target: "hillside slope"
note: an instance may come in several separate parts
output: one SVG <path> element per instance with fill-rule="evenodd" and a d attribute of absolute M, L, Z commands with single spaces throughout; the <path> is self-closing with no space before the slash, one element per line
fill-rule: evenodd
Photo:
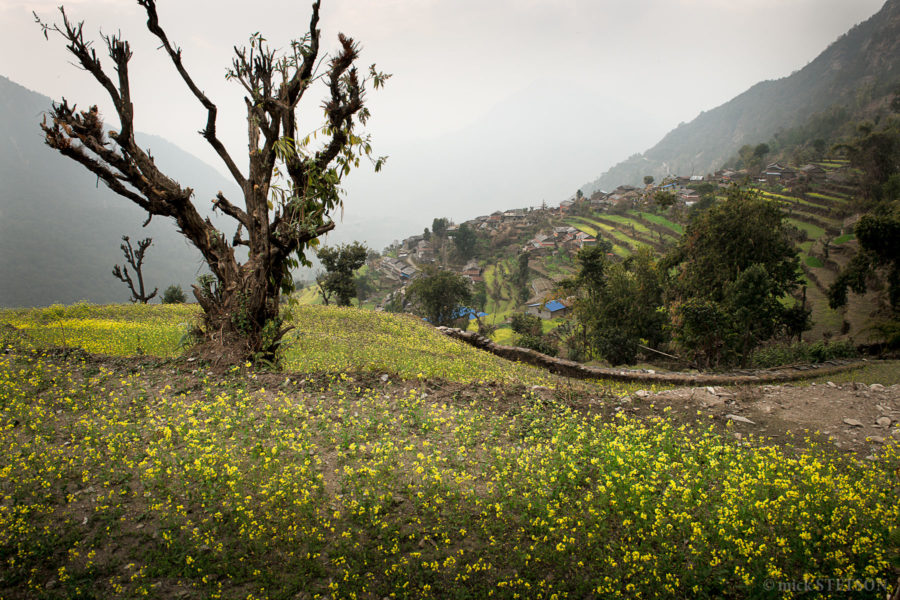
<path fill-rule="evenodd" d="M 42 114 L 50 108 L 51 100 L 0 76 L 0 263 L 0 306 L 43 306 L 58 302 L 68 303 L 84 299 L 93 302 L 120 302 L 128 299 L 128 288 L 111 275 L 112 265 L 124 263 L 119 247 L 122 235 L 129 235 L 134 240 L 152 236 L 154 243 L 148 251 L 144 271 L 150 290 L 178 283 L 185 287 L 195 280 L 201 265 L 200 255 L 176 230 L 174 221 L 156 218 L 145 228 L 140 228 L 147 216 L 143 210 L 111 192 L 83 168 L 44 145 L 39 126 Z M 227 193 L 236 187 L 210 166 L 158 136 L 138 135 L 139 142 L 151 151 L 155 159 L 173 178 L 193 188 L 201 214 L 208 214 L 209 201 L 220 189 Z"/>
<path fill-rule="evenodd" d="M 716 170 L 744 144 L 754 144 L 765 141 L 781 130 L 801 125 L 812 115 L 835 105 L 847 106 L 853 116 L 878 99 L 888 94 L 900 84 L 900 0 L 888 0 L 879 12 L 841 37 L 805 67 L 787 77 L 777 80 L 760 82 L 730 101 L 671 131 L 657 144 L 642 154 L 635 155 L 611 168 L 598 179 L 581 187 L 587 195 L 598 189 L 610 190 L 621 184 L 637 185 L 645 175 L 652 174 L 658 179 L 667 174 L 705 174 Z"/>

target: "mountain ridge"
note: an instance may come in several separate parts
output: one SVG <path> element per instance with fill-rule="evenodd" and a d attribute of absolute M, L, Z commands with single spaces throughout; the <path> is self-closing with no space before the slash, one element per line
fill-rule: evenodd
<path fill-rule="evenodd" d="M 121 302 L 129 298 L 128 288 L 111 275 L 113 265 L 125 262 L 119 247 L 123 234 L 135 239 L 152 237 L 154 242 L 148 251 L 143 273 L 150 290 L 177 283 L 186 289 L 203 269 L 200 254 L 177 232 L 174 220 L 154 218 L 145 228 L 146 212 L 110 191 L 79 165 L 55 152 L 44 144 L 39 125 L 42 112 L 50 109 L 51 99 L 0 76 L 0 106 L 7 117 L 0 121 L 0 182 L 0 301 L 0 306 L 40 306 L 84 300 L 96 303 Z M 160 137 L 147 134 L 136 134 L 142 146 L 152 148 L 154 158 L 171 176 L 194 189 L 198 210 L 215 221 L 221 217 L 212 214 L 210 200 L 220 189 L 227 193 L 237 188 L 211 166 Z"/>
<path fill-rule="evenodd" d="M 595 180 L 582 186 L 581 190 L 587 195 L 599 189 L 610 190 L 621 184 L 637 185 L 646 174 L 659 179 L 668 174 L 706 174 L 716 170 L 743 145 L 764 142 L 781 130 L 800 125 L 809 116 L 837 105 L 847 105 L 860 108 L 872 99 L 886 94 L 900 83 L 900 0 L 887 0 L 879 12 L 846 32 L 804 67 L 784 78 L 759 82 L 729 101 L 699 115 L 689 123 L 683 123 L 668 133 L 654 146 L 615 165 Z"/>

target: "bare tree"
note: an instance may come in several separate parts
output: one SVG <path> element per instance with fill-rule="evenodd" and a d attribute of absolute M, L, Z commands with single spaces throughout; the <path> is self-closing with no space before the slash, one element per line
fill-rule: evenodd
<path fill-rule="evenodd" d="M 83 22 L 73 23 L 61 7 L 62 24 L 47 24 L 34 15 L 44 34 L 60 34 L 80 65 L 99 82 L 111 99 L 120 122 L 118 131 L 105 129 L 96 105 L 80 113 L 65 100 L 52 106 L 51 123 L 42 122 L 46 143 L 84 166 L 115 192 L 148 211 L 148 223 L 153 216 L 172 217 L 183 235 L 200 251 L 213 276 L 193 290 L 203 312 L 201 351 L 228 362 L 255 356 L 271 357 L 288 329 L 279 314 L 279 296 L 294 288 L 290 268 L 309 263 L 304 253 L 317 238 L 335 227 L 331 214 L 343 206 L 340 185 L 342 178 L 366 156 L 379 171 L 385 159 L 371 157 L 370 137 L 353 132 L 356 123 L 365 123 L 370 115 L 364 105 L 366 83 L 379 88 L 388 77 L 371 66 L 366 77 L 361 78 L 355 65 L 359 48 L 352 39 L 339 33 L 339 51 L 323 66 L 327 57 L 320 57 L 319 1 L 314 2 L 308 32 L 281 54 L 272 49 L 258 33 L 251 36 L 249 49 L 235 47 L 235 56 L 226 77 L 237 81 L 245 91 L 249 145 L 249 163 L 245 174 L 236 164 L 216 134 L 217 107 L 198 87 L 182 62 L 182 50 L 171 43 L 159 22 L 155 0 L 136 0 L 148 15 L 147 28 L 158 39 L 186 86 L 207 110 L 207 121 L 201 133 L 218 155 L 243 193 L 243 206 L 236 205 L 219 192 L 211 204 L 236 222 L 236 231 L 230 239 L 195 209 L 192 190 L 167 177 L 135 142 L 128 66 L 132 53 L 128 42 L 116 35 L 102 36 L 116 72 L 114 77 L 109 76 L 91 43 L 83 38 Z M 301 98 L 316 80 L 323 80 L 329 94 L 323 104 L 326 122 L 309 136 L 298 133 L 296 111 Z M 234 248 L 246 245 L 249 257 L 242 263 L 236 259 Z M 325 140 L 315 148 L 309 146 L 314 136 Z"/>
<path fill-rule="evenodd" d="M 131 303 L 139 302 L 145 304 L 157 294 L 158 288 L 154 288 L 153 292 L 148 295 L 145 292 L 145 288 L 142 271 L 142 266 L 146 251 L 152 243 L 152 238 L 148 238 L 138 241 L 138 247 L 136 251 L 132 248 L 129 236 L 122 236 L 123 243 L 120 247 L 125 257 L 127 264 L 122 266 L 114 265 L 112 273 L 115 277 L 128 285 L 132 296 Z M 127 265 L 131 265 L 137 277 L 138 285 L 137 290 L 127 268 Z"/>

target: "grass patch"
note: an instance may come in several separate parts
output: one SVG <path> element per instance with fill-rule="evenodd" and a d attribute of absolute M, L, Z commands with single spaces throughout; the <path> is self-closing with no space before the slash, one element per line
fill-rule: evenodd
<path fill-rule="evenodd" d="M 406 378 L 435 377 L 461 382 L 490 381 L 528 381 L 534 384 L 547 384 L 547 373 L 535 368 L 514 364 L 441 335 L 430 326 L 414 316 L 331 306 L 297 306 L 293 312 L 295 330 L 286 335 L 285 369 L 306 372 L 368 371 L 394 373 Z M 123 356 L 142 354 L 161 357 L 174 357 L 181 353 L 179 343 L 195 320 L 199 308 L 195 305 L 119 305 L 99 306 L 80 304 L 69 307 L 56 306 L 45 309 L 21 309 L 0 311 L 0 320 L 18 327 L 40 345 L 79 347 L 91 352 Z"/>
<path fill-rule="evenodd" d="M 634 211 L 628 211 L 628 214 L 638 215 L 649 222 L 666 227 L 670 229 L 680 236 L 684 234 L 684 229 L 682 225 L 669 220 L 662 216 L 651 213 Z"/>
<path fill-rule="evenodd" d="M 785 220 L 802 231 L 805 231 L 809 239 L 813 240 L 817 240 L 826 234 L 825 229 L 816 225 L 801 220 L 790 218 Z"/>
<path fill-rule="evenodd" d="M 896 385 L 900 384 L 900 361 L 894 360 L 881 361 L 875 360 L 860 368 L 811 379 L 810 382 L 823 383 L 830 381 L 837 383 L 863 382 L 869 385 L 877 383 L 886 386 Z"/>
<path fill-rule="evenodd" d="M 832 242 L 834 244 L 843 244 L 849 241 L 856 239 L 854 233 L 847 233 L 842 235 L 835 238 Z"/>
<path fill-rule="evenodd" d="M 845 197 L 841 197 L 829 195 L 824 194 L 816 192 L 807 192 L 807 196 L 841 204 L 845 203 L 849 200 Z"/>
<path fill-rule="evenodd" d="M 815 268 L 823 268 L 824 266 L 823 262 L 817 257 L 813 256 L 806 255 L 804 259 L 805 265 Z"/>

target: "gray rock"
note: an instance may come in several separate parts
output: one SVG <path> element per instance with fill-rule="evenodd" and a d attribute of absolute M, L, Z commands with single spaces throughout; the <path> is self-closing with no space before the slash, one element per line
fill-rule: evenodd
<path fill-rule="evenodd" d="M 867 438 L 868 441 L 879 444 L 884 444 L 885 442 L 885 438 L 880 436 L 871 436 Z"/>
<path fill-rule="evenodd" d="M 727 414 L 725 417 L 726 419 L 737 422 L 756 425 L 756 423 L 745 417 L 733 414 Z"/>
<path fill-rule="evenodd" d="M 892 421 L 891 417 L 883 416 L 876 419 L 876 423 L 881 427 L 886 428 L 890 427 Z"/>
<path fill-rule="evenodd" d="M 837 388 L 838 386 L 834 383 L 831 381 L 827 381 L 826 384 L 829 387 L 833 388 Z"/>
<path fill-rule="evenodd" d="M 860 421 L 856 419 L 848 418 L 844 418 L 843 421 L 846 424 L 850 426 L 857 427 L 863 427 L 863 423 Z"/>
<path fill-rule="evenodd" d="M 639 390 L 634 393 L 635 397 L 643 399 L 649 397 L 651 394 L 651 392 L 647 390 Z"/>
<path fill-rule="evenodd" d="M 869 386 L 869 390 L 871 391 L 878 392 L 884 392 L 885 388 L 882 384 L 874 383 Z"/>

